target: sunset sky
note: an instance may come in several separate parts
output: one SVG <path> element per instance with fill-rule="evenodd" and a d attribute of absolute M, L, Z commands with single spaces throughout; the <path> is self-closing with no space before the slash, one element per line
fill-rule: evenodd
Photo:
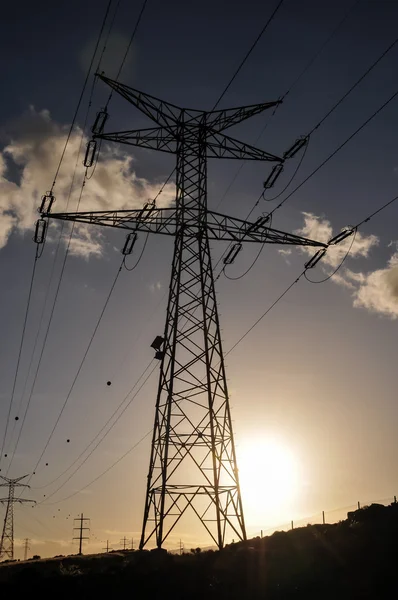
<path fill-rule="evenodd" d="M 267 246 L 250 272 L 239 280 L 218 277 L 217 290 L 248 536 L 296 521 L 319 521 L 323 509 L 330 520 L 340 519 L 356 502 L 389 501 L 397 492 L 398 423 L 397 386 L 398 249 L 397 202 L 360 227 L 349 256 L 335 277 L 317 286 L 302 279 L 231 352 L 227 352 L 299 275 L 312 253 Z M 115 549 L 124 535 L 138 542 L 142 520 L 155 402 L 158 370 L 150 344 L 163 330 L 173 245 L 170 238 L 150 236 L 142 259 L 134 272 L 122 271 L 91 348 L 51 440 L 24 496 L 38 502 L 15 508 L 16 556 L 22 558 L 21 539 L 31 538 L 31 552 L 44 556 L 77 551 L 71 542 L 74 517 L 83 512 L 91 519 L 91 538 L 84 551 L 101 551 L 107 538 Z M 0 130 L 0 271 L 1 275 L 0 350 L 0 443 L 3 438 L 16 367 L 35 250 L 32 238 L 40 197 L 51 185 L 108 2 L 24 2 L 4 5 L 0 25 L 0 67 L 3 91 Z M 307 134 L 395 39 L 398 4 L 382 0 L 286 0 L 221 102 L 223 108 L 276 100 L 283 97 L 352 6 L 343 24 L 286 97 L 274 116 L 268 111 L 235 128 L 229 134 L 279 156 L 300 136 Z M 61 242 L 42 322 L 41 318 L 60 232 L 59 225 L 52 224 L 37 270 L 0 476 L 31 475 L 63 405 L 120 264 L 124 232 L 79 227 L 72 241 L 35 385 L 31 390 L 66 250 L 65 241 Z M 119 81 L 181 106 L 210 110 L 273 10 L 277 2 L 202 0 L 196 8 L 181 0 L 149 0 Z M 273 227 L 326 241 L 345 227 L 356 224 L 396 195 L 398 179 L 398 98 L 392 102 L 287 201 L 274 215 Z M 140 208 L 155 195 L 174 167 L 174 156 L 122 146 L 104 145 L 98 165 L 82 196 L 81 209 Z M 273 209 L 397 90 L 398 43 L 311 137 L 303 163 L 288 190 L 273 202 L 260 201 L 251 218 Z M 208 161 L 209 207 L 244 219 L 259 196 L 271 166 L 257 162 L 242 166 L 236 161 Z M 122 1 L 100 66 L 107 76 L 115 78 L 142 3 Z M 56 211 L 65 210 L 91 86 L 91 78 L 55 187 Z M 134 393 L 154 370 L 110 433 L 74 475 L 67 479 L 93 448 L 93 444 L 71 470 L 65 471 L 91 442 L 142 375 Z M 135 108 L 116 96 L 110 101 L 108 131 L 152 126 Z M 170 537 L 169 548 L 211 545 L 205 531 L 196 521 L 186 521 Z M 322 280 L 337 267 L 353 240 L 349 239 L 308 274 L 314 280 Z M 236 278 L 251 266 L 258 249 L 247 246 L 226 274 Z M 101 81 L 94 88 L 87 132 L 109 92 Z M 299 162 L 299 156 L 290 162 L 269 198 L 284 190 Z M 76 208 L 84 169 L 80 158 L 68 210 Z M 159 197 L 159 206 L 172 206 L 175 191 L 172 181 Z M 29 410 L 13 462 L 9 464 L 30 396 Z M 212 242 L 214 265 L 227 246 Z M 140 255 L 145 236 L 140 234 L 131 263 Z M 41 327 L 30 371 L 29 367 L 40 321 Z"/>

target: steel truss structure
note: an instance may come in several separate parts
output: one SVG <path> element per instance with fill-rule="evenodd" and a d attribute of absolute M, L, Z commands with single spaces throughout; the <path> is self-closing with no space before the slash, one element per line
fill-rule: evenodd
<path fill-rule="evenodd" d="M 109 133 L 94 130 L 94 138 L 168 152 L 176 154 L 176 200 L 174 208 L 158 209 L 153 205 L 142 210 L 128 210 L 42 214 L 46 217 L 125 229 L 137 232 L 158 233 L 175 237 L 166 320 L 161 349 L 157 356 L 161 362 L 140 548 L 154 541 L 160 549 L 181 518 L 188 512 L 199 519 L 216 545 L 221 549 L 229 538 L 245 539 L 246 535 L 230 410 L 209 241 L 216 240 L 322 247 L 324 244 L 267 227 L 267 219 L 263 217 L 252 223 L 210 211 L 207 206 L 207 158 L 221 158 L 268 161 L 281 164 L 284 159 L 224 135 L 223 131 L 279 103 L 272 102 L 237 108 L 207 112 L 180 108 L 100 75 L 99 78 L 157 124 L 155 128 Z"/>
<path fill-rule="evenodd" d="M 20 483 L 27 475 L 15 479 L 11 479 L 1 476 L 0 477 L 5 483 L 0 483 L 0 487 L 8 487 L 8 497 L 4 498 L 0 498 L 0 503 L 6 503 L 6 511 L 0 545 L 0 558 L 5 557 L 12 560 L 14 556 L 14 503 L 35 503 L 35 501 L 21 498 L 15 498 L 15 487 L 22 487 L 29 488 L 29 485 Z"/>

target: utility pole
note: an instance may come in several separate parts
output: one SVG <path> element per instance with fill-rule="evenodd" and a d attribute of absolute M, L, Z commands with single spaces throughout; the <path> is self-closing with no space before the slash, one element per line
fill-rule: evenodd
<path fill-rule="evenodd" d="M 26 562 L 28 555 L 28 550 L 30 550 L 30 547 L 29 542 L 30 542 L 29 538 L 25 538 L 24 543 L 24 559 Z"/>
<path fill-rule="evenodd" d="M 134 550 L 134 540 L 132 537 L 131 542 L 131 549 Z"/>
<path fill-rule="evenodd" d="M 123 550 L 126 550 L 127 540 L 126 536 L 123 536 L 125 537 L 121 539 L 120 543 L 123 544 Z"/>
<path fill-rule="evenodd" d="M 4 556 L 13 561 L 14 555 L 14 504 L 17 503 L 23 504 L 29 503 L 31 504 L 36 502 L 33 500 L 23 499 L 19 497 L 15 498 L 15 487 L 30 488 L 30 486 L 19 482 L 29 475 L 27 475 L 14 479 L 10 479 L 1 475 L 0 478 L 4 483 L 0 483 L 0 487 L 8 487 L 8 497 L 4 498 L 0 498 L 0 502 L 6 505 L 6 510 L 0 545 L 0 559 Z"/>
<path fill-rule="evenodd" d="M 74 527 L 74 531 L 77 530 L 79 531 L 79 535 L 75 537 L 73 537 L 73 540 L 79 540 L 79 554 L 82 554 L 82 546 L 83 540 L 88 540 L 89 538 L 90 537 L 85 537 L 83 536 L 83 532 L 87 530 L 90 530 L 90 527 L 84 527 L 83 524 L 88 521 L 90 521 L 90 519 L 88 518 L 84 518 L 84 516 L 82 512 L 80 517 L 74 519 L 75 523 L 76 521 L 80 522 L 78 527 Z"/>
<path fill-rule="evenodd" d="M 223 134 L 224 130 L 277 105 L 279 101 L 222 110 L 204 111 L 181 108 L 98 74 L 100 80 L 156 123 L 155 127 L 131 131 L 104 133 L 104 126 L 108 116 L 105 110 L 99 113 L 92 129 L 94 137 L 88 144 L 84 163 L 87 168 L 93 166 L 98 139 L 176 154 L 176 203 L 172 208 L 157 208 L 154 201 L 146 204 L 143 209 L 61 213 L 51 213 L 54 197 L 50 194 L 43 197 L 35 238 L 36 243 L 44 243 L 47 218 L 125 229 L 129 232 L 122 252 L 126 255 L 131 253 L 139 232 L 169 235 L 175 240 L 164 334 L 156 338 L 152 345 L 160 362 L 160 370 L 140 548 L 144 547 L 154 539 L 159 549 L 186 512 L 193 511 L 220 550 L 230 536 L 246 539 L 246 534 L 230 409 L 210 247 L 210 242 L 217 239 L 232 244 L 223 264 L 231 264 L 242 247 L 243 242 L 309 246 L 325 249 L 325 244 L 306 238 L 272 229 L 270 216 L 264 215 L 252 222 L 224 215 L 207 209 L 207 158 L 261 161 L 276 163 L 264 186 L 269 186 L 281 172 L 285 161 L 293 156 L 304 143 L 299 139 L 281 158 Z"/>
<path fill-rule="evenodd" d="M 109 545 L 109 540 L 107 540 L 106 543 L 106 547 L 102 549 L 104 550 L 104 551 L 108 553 L 111 549 Z"/>
<path fill-rule="evenodd" d="M 184 546 L 183 545 L 182 541 L 181 540 L 180 538 L 179 545 L 179 554 L 182 555 Z"/>

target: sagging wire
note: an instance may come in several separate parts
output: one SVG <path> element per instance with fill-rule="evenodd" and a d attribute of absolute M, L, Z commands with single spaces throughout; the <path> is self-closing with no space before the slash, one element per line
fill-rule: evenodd
<path fill-rule="evenodd" d="M 104 305 L 102 309 L 87 346 L 74 378 L 62 406 L 54 425 L 43 449 L 39 458 L 33 470 L 35 472 L 52 438 L 60 420 L 72 393 L 77 380 L 80 374 L 100 324 L 113 292 L 122 269 L 123 259 L 112 284 Z"/>
<path fill-rule="evenodd" d="M 123 58 L 118 70 L 115 80 L 115 82 L 118 82 L 120 75 L 128 55 L 131 46 L 133 42 L 144 12 L 147 4 L 148 0 L 144 0 L 141 7 L 136 23 L 128 44 Z M 106 110 L 109 104 L 113 94 L 113 89 L 109 95 L 106 105 L 105 110 Z"/>
<path fill-rule="evenodd" d="M 130 399 L 110 426 L 100 438 L 84 459 L 67 478 L 63 483 L 59 485 L 57 489 L 53 491 L 50 495 L 46 496 L 46 501 L 53 496 L 68 483 L 73 476 L 78 472 L 100 445 L 133 402 L 154 372 L 157 367 L 157 364 L 155 364 L 137 390 Z M 87 450 L 100 435 L 119 410 L 138 383 L 138 381 L 142 378 L 143 374 L 142 374 L 136 383 L 119 406 L 114 412 L 99 432 L 86 448 L 72 464 L 67 470 L 71 468 Z M 155 359 L 153 359 L 146 368 L 144 374 L 148 370 L 153 363 Z M 37 504 L 44 504 L 44 500 Z"/>
<path fill-rule="evenodd" d="M 226 271 L 226 267 L 231 264 L 233 264 L 238 254 L 239 254 L 243 247 L 241 242 L 245 240 L 243 235 L 240 242 L 231 245 L 230 249 L 223 259 L 223 266 L 222 270 L 217 277 L 217 280 L 222 273 L 227 279 L 235 281 L 241 279 L 249 273 L 256 263 L 264 249 L 265 243 L 261 244 L 260 249 L 257 254 L 253 261 L 247 270 L 239 276 L 235 277 L 227 275 Z M 269 223 L 267 227 L 272 227 L 272 216 L 267 215 L 263 213 L 263 214 L 254 224 L 264 225 L 265 223 Z"/>
<path fill-rule="evenodd" d="M 77 105 L 68 133 L 67 137 L 61 156 L 54 178 L 51 188 L 50 193 L 52 193 L 55 186 L 56 182 L 64 157 L 74 126 L 77 116 L 83 97 L 89 78 L 98 48 L 108 16 L 112 2 L 112 0 L 109 0 L 97 39 L 96 45 L 93 52 L 91 60 Z"/>
<path fill-rule="evenodd" d="M 0 464 L 3 457 L 4 451 L 11 415 L 12 407 L 15 395 L 16 385 L 18 378 L 20 363 L 25 339 L 26 329 L 30 307 L 35 277 L 37 262 L 42 253 L 41 251 L 39 255 L 39 243 L 36 241 L 36 250 L 33 265 L 31 278 L 29 287 L 27 303 L 24 318 L 21 336 L 16 367 L 8 410 L 7 414 L 5 431 L 0 452 Z M 6 472 L 8 473 L 12 460 L 11 461 Z M 35 228 L 38 228 L 37 224 Z M 45 229 L 44 234 L 45 236 Z"/>
<path fill-rule="evenodd" d="M 337 244 L 350 235 L 352 235 L 351 243 L 346 253 L 339 264 L 332 273 L 328 274 L 324 279 L 320 280 L 311 280 L 305 271 L 304 275 L 305 279 L 309 282 L 315 284 L 323 283 L 331 279 L 340 269 L 350 254 L 357 234 L 357 227 L 353 227 L 337 235 L 342 236 L 344 233 L 344 237 L 341 237 L 337 242 L 332 240 L 336 239 L 334 237 L 328 244 Z M 312 264 L 306 263 L 307 270 L 314 267 L 317 262 L 323 258 L 327 251 L 325 248 L 323 251 L 318 251 L 321 253 L 317 259 Z"/>
<path fill-rule="evenodd" d="M 124 254 L 123 263 L 123 265 L 126 270 L 130 272 L 134 270 L 139 264 L 142 258 L 145 251 L 149 236 L 149 232 L 148 232 L 145 239 L 141 252 L 137 260 L 133 266 L 128 268 L 127 263 L 127 257 L 131 252 Z M 128 241 L 126 238 L 126 242 L 125 247 Z M 135 237 L 136 241 L 137 237 Z M 135 236 L 137 235 L 136 233 Z"/>

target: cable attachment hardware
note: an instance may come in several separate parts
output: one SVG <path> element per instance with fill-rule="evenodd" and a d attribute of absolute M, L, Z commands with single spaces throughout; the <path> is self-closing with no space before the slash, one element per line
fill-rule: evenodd
<path fill-rule="evenodd" d="M 228 253 L 224 258 L 223 261 L 224 265 L 228 265 L 232 264 L 235 260 L 237 256 L 242 249 L 242 247 L 243 247 L 241 243 L 235 243 L 231 248 Z"/>
<path fill-rule="evenodd" d="M 268 214 L 269 215 L 264 215 L 259 217 L 255 222 L 251 223 L 247 230 L 245 231 L 245 235 L 252 233 L 258 230 L 259 228 L 264 226 L 270 219 L 270 215 Z"/>
<path fill-rule="evenodd" d="M 90 140 L 87 145 L 86 151 L 83 163 L 86 168 L 90 167 L 92 166 L 94 162 L 97 149 L 97 141 L 95 140 Z"/>
<path fill-rule="evenodd" d="M 309 138 L 307 137 L 301 137 L 303 138 L 298 138 L 294 143 L 291 148 L 286 151 L 283 155 L 284 160 L 294 157 L 308 142 Z"/>
<path fill-rule="evenodd" d="M 125 256 L 130 255 L 132 252 L 137 239 L 137 233 L 130 233 L 126 236 L 126 240 L 124 246 L 122 250 L 122 254 Z"/>
<path fill-rule="evenodd" d="M 104 127 L 106 122 L 109 117 L 109 114 L 106 109 L 102 110 L 101 110 L 97 113 L 96 118 L 91 130 L 94 136 L 95 135 L 99 135 L 103 133 Z"/>
<path fill-rule="evenodd" d="M 355 228 L 351 228 L 342 231 L 338 234 L 329 240 L 328 244 L 330 245 L 332 244 L 334 245 L 339 243 L 351 235 L 355 232 Z"/>
<path fill-rule="evenodd" d="M 45 237 L 48 223 L 47 222 L 44 218 L 40 218 L 36 223 L 34 238 L 33 239 L 36 244 L 43 244 L 45 240 Z"/>
<path fill-rule="evenodd" d="M 42 196 L 41 203 L 40 207 L 38 208 L 38 212 L 42 214 L 45 213 L 50 213 L 53 204 L 55 200 L 54 196 L 51 192 L 47 192 L 46 194 Z"/>
<path fill-rule="evenodd" d="M 156 203 L 154 199 L 153 201 L 148 201 L 143 207 L 141 211 L 141 213 L 139 217 L 140 220 L 144 220 L 148 219 L 152 215 L 154 211 L 157 211 Z"/>
<path fill-rule="evenodd" d="M 309 269 L 314 268 L 317 263 L 323 258 L 326 253 L 327 249 L 323 247 L 323 249 L 317 251 L 304 265 L 305 269 Z"/>
<path fill-rule="evenodd" d="M 275 183 L 278 178 L 281 174 L 284 168 L 283 162 L 279 164 L 274 166 L 270 173 L 268 177 L 264 182 L 263 185 L 264 189 L 268 189 L 274 186 Z"/>

